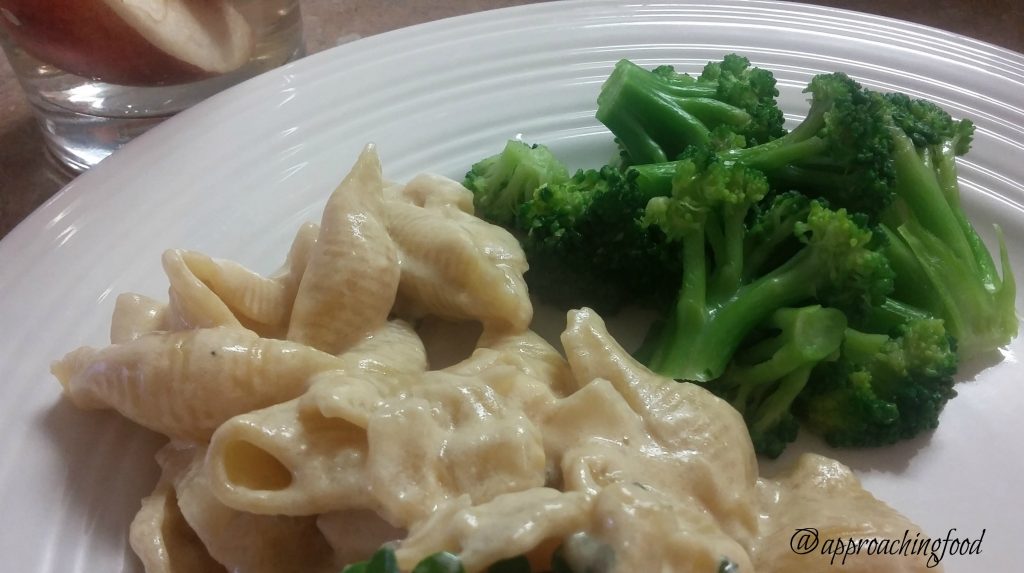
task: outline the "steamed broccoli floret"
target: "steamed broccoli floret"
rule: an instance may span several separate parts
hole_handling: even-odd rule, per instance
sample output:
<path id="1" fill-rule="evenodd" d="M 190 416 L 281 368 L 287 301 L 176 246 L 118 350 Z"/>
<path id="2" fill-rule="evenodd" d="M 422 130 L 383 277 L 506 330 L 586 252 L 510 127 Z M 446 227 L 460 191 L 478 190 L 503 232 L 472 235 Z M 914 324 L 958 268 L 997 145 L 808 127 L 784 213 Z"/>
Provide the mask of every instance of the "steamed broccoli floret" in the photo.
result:
<path id="1" fill-rule="evenodd" d="M 797 190 L 810 195 L 827 198 L 831 204 L 849 211 L 874 216 L 891 203 L 893 172 L 891 161 L 891 135 L 885 127 L 887 104 L 881 97 L 863 88 L 844 73 L 815 75 L 804 92 L 812 94 L 810 108 L 804 120 L 785 136 L 753 147 L 724 151 L 724 157 L 761 170 L 775 188 Z"/>
<path id="2" fill-rule="evenodd" d="M 819 201 L 811 202 L 804 220 L 793 222 L 793 234 L 799 244 L 788 258 L 756 273 L 750 272 L 744 255 L 752 249 L 748 242 L 746 218 L 753 205 L 765 196 L 769 189 L 763 174 L 748 167 L 710 156 L 679 161 L 671 197 L 652 198 L 645 213 L 645 223 L 662 229 L 681 251 L 683 271 L 675 307 L 645 344 L 641 356 L 654 371 L 673 378 L 705 382 L 720 376 L 745 337 L 780 308 L 818 302 L 849 308 L 879 304 L 891 288 L 891 271 L 885 258 L 873 249 L 872 232 L 865 227 L 863 217 L 850 215 L 844 210 L 831 210 Z M 763 226 L 768 227 L 765 217 L 776 216 L 775 210 L 760 214 Z M 761 256 L 758 262 L 763 263 L 771 257 Z"/>
<path id="3" fill-rule="evenodd" d="M 830 445 L 850 447 L 879 446 L 910 438 L 936 427 L 940 413 L 947 401 L 956 395 L 953 378 L 958 365 L 955 344 L 944 328 L 942 319 L 913 319 L 892 335 L 867 333 L 852 329 L 846 331 L 839 358 L 832 362 L 825 362 L 816 368 L 808 385 L 797 401 L 797 414 L 810 430 L 823 436 Z"/>
<path id="4" fill-rule="evenodd" d="M 779 265 L 793 255 L 802 246 L 795 233 L 797 224 L 805 220 L 810 211 L 812 200 L 804 194 L 793 191 L 775 195 L 754 205 L 752 218 L 744 243 L 744 279 L 749 280 Z"/>
<path id="5" fill-rule="evenodd" d="M 964 155 L 969 149 L 973 133 L 973 125 L 969 120 L 955 121 L 944 110 L 928 100 L 912 99 L 903 93 L 886 93 L 881 95 L 889 105 L 888 111 L 893 124 L 909 137 L 916 147 L 923 149 L 948 142 L 952 144 L 956 155 Z"/>
<path id="6" fill-rule="evenodd" d="M 776 103 L 777 92 L 774 76 L 768 71 L 752 67 L 746 58 L 731 53 L 720 62 L 709 63 L 699 77 L 676 73 L 672 67 L 662 66 L 649 71 L 627 60 L 619 61 L 603 86 L 598 98 L 597 119 L 607 126 L 616 137 L 629 164 L 657 163 L 675 159 L 690 146 L 708 148 L 714 145 L 728 146 L 760 143 L 783 135 L 783 116 Z"/>
<path id="7" fill-rule="evenodd" d="M 531 145 L 515 140 L 510 140 L 499 154 L 488 157 L 474 164 L 465 176 L 464 185 L 474 194 L 474 202 L 478 215 L 500 225 L 513 226 L 520 206 L 543 184 L 564 182 L 570 178 L 566 167 L 543 145 Z"/>
<path id="8" fill-rule="evenodd" d="M 521 207 L 518 218 L 520 230 L 524 232 L 522 243 L 531 265 L 527 278 L 531 289 L 548 302 L 570 306 L 581 302 L 604 311 L 614 310 L 626 302 L 643 302 L 669 298 L 676 287 L 680 273 L 680 260 L 675 250 L 665 248 L 666 237 L 658 230 L 645 227 L 640 221 L 649 200 L 658 194 L 670 192 L 670 178 L 655 170 L 629 168 L 625 173 L 607 165 L 599 170 L 580 171 L 567 181 L 542 185 Z"/>
<path id="9" fill-rule="evenodd" d="M 698 78 L 698 83 L 717 83 L 715 97 L 745 110 L 752 118 L 751 123 L 735 133 L 745 138 L 747 145 L 757 145 L 784 135 L 784 116 L 777 103 L 778 92 L 773 72 L 764 69 L 752 67 L 748 59 L 736 54 L 728 54 L 719 62 L 713 61 L 706 64 Z"/>
<path id="10" fill-rule="evenodd" d="M 960 356 L 967 359 L 1005 345 L 1017 334 L 1018 324 L 1014 306 L 1016 287 L 1002 235 L 996 228 L 1000 257 L 999 269 L 960 205 L 955 157 L 968 151 L 974 127 L 968 120 L 956 121 L 932 103 L 896 94 L 885 95 L 890 114 L 887 126 L 892 139 L 892 162 L 895 174 L 893 187 L 894 203 L 880 216 L 889 243 L 885 250 L 896 273 L 894 298 L 921 308 L 944 320 L 949 333 L 957 339 Z"/>
<path id="11" fill-rule="evenodd" d="M 664 247 L 665 235 L 658 230 L 645 227 L 639 222 L 650 197 L 670 194 L 674 164 L 658 164 L 631 167 L 622 172 L 608 165 L 596 170 L 580 170 L 571 177 L 564 176 L 564 167 L 546 148 L 511 140 L 501 153 L 478 162 L 466 176 L 465 186 L 473 191 L 478 214 L 518 232 L 532 269 L 526 276 L 531 290 L 547 302 L 567 306 L 585 304 L 609 313 L 628 303 L 650 303 L 670 298 L 676 289 L 680 268 L 678 253 Z"/>
<path id="12" fill-rule="evenodd" d="M 845 315 L 838 310 L 814 305 L 801 308 L 783 308 L 775 311 L 766 326 L 769 331 L 768 336 L 762 335 L 756 342 L 738 350 L 723 377 L 706 383 L 706 387 L 728 401 L 744 416 L 756 452 L 776 458 L 797 436 L 799 424 L 792 410 L 793 403 L 806 386 L 813 370 L 821 362 L 835 357 L 843 340 L 847 324 Z"/>

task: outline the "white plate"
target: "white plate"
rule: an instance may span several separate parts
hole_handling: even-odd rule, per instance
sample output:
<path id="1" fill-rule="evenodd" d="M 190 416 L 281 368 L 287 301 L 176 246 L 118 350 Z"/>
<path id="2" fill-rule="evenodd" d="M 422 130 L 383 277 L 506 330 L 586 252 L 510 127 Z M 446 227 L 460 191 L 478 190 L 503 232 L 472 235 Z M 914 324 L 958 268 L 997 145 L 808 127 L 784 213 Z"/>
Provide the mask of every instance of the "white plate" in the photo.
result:
<path id="1" fill-rule="evenodd" d="M 1024 263 L 1024 56 L 986 44 L 924 27 L 866 15 L 794 4 L 731 1 L 712 4 L 554 3 L 472 15 L 371 37 L 306 59 L 235 88 L 167 122 L 78 180 L 16 228 L 0 245 L 0 362 L 3 366 L 0 450 L 0 550 L 5 572 L 107 572 L 140 568 L 126 546 L 127 525 L 157 474 L 151 455 L 159 440 L 108 413 L 78 412 L 60 399 L 58 383 L 48 374 L 48 362 L 80 344 L 103 345 L 115 294 L 129 289 L 162 298 L 167 293 L 158 258 L 164 247 L 186 247 L 234 259 L 265 273 L 277 267 L 299 222 L 316 217 L 329 192 L 367 141 L 378 142 L 388 177 L 401 180 L 423 170 L 459 177 L 473 160 L 496 151 L 511 136 L 549 144 L 575 166 L 601 163 L 614 153 L 608 134 L 593 118 L 597 89 L 615 61 L 626 56 L 645 64 L 671 63 L 693 72 L 702 63 L 734 50 L 777 73 L 785 109 L 793 120 L 806 108 L 799 89 L 813 73 L 843 69 L 872 88 L 897 89 L 932 99 L 978 124 L 977 141 L 962 170 L 967 211 L 983 230 L 995 221 L 1005 229 L 1018 272 Z M 983 555 L 944 559 L 949 571 L 1018 570 L 1024 500 L 1015 481 L 1023 475 L 1024 388 L 1017 379 L 1019 339 L 996 366 L 968 368 L 934 435 L 880 451 L 830 453 L 854 467 L 871 490 L 937 535 L 978 536 L 984 528 Z"/>

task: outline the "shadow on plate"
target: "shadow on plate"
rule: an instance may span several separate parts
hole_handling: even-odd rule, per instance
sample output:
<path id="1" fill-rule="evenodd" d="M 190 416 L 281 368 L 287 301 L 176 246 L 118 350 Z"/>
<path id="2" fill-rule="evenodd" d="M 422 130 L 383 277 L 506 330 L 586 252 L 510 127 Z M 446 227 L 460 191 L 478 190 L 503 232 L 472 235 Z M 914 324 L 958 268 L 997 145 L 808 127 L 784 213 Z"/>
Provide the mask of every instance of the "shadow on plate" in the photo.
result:
<path id="1" fill-rule="evenodd" d="M 933 432 L 927 432 L 909 440 L 905 440 L 891 445 L 874 448 L 833 448 L 826 444 L 823 439 L 801 428 L 800 436 L 778 459 L 772 460 L 758 458 L 762 475 L 773 476 L 786 472 L 802 453 L 815 453 L 838 460 L 859 474 L 871 473 L 900 474 L 905 472 L 915 456 L 929 445 Z"/>
<path id="2" fill-rule="evenodd" d="M 142 571 L 141 566 L 128 545 L 128 528 L 140 505 L 141 499 L 150 494 L 159 476 L 159 469 L 154 459 L 155 453 L 167 439 L 139 427 L 111 411 L 82 411 L 65 399 L 61 399 L 37 421 L 65 460 L 65 483 L 61 498 L 61 515 L 54 516 L 59 529 L 54 539 L 54 547 L 87 561 L 90 555 L 124 555 L 125 571 Z"/>
<path id="3" fill-rule="evenodd" d="M 968 361 L 962 362 L 959 366 L 956 376 L 957 384 L 975 382 L 981 373 L 988 369 L 1003 363 L 1007 358 L 1001 350 L 995 350 Z"/>

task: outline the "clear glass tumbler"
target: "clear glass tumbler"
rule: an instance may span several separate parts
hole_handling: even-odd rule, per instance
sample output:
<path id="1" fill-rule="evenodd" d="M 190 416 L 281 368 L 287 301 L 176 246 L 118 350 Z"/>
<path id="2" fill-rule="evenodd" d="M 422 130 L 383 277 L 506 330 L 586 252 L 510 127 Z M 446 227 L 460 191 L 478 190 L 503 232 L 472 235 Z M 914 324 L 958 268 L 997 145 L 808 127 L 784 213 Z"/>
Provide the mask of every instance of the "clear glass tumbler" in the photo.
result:
<path id="1" fill-rule="evenodd" d="M 304 55 L 299 0 L 0 0 L 0 41 L 41 126 L 49 152 L 73 172 L 83 172 L 153 126 L 221 90 Z"/>

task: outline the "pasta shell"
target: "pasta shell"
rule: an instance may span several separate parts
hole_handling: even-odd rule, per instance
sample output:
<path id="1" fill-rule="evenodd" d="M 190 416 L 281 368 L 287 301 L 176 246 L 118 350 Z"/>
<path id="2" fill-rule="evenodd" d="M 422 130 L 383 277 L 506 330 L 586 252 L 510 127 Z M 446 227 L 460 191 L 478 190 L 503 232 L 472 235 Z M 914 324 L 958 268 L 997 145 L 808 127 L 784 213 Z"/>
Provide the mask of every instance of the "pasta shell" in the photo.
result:
<path id="1" fill-rule="evenodd" d="M 406 321 L 395 319 L 388 322 L 359 342 L 348 351 L 340 356 L 345 371 L 362 376 L 368 375 L 380 378 L 405 378 L 418 376 L 427 370 L 428 364 L 424 344 L 412 326 Z"/>
<path id="2" fill-rule="evenodd" d="M 198 328 L 211 328 L 220 326 L 241 327 L 241 324 L 228 307 L 189 267 L 185 259 L 185 251 L 172 249 L 164 252 L 162 259 L 163 267 L 170 283 L 168 325 L 170 329 L 179 330 Z"/>
<path id="3" fill-rule="evenodd" d="M 308 403 L 297 399 L 235 417 L 221 426 L 213 436 L 207 456 L 207 466 L 211 490 L 222 503 L 237 510 L 260 514 L 313 515 L 329 511 L 352 509 L 377 509 L 377 504 L 369 494 L 369 477 L 365 468 L 368 446 L 365 429 L 339 418 L 325 418 Z"/>
<path id="4" fill-rule="evenodd" d="M 163 478 L 151 494 L 142 500 L 141 508 L 132 521 L 129 532 L 129 541 L 132 549 L 142 562 L 147 573 L 227 573 L 227 569 L 211 557 L 203 544 L 181 514 L 173 484 Z"/>
<path id="5" fill-rule="evenodd" d="M 263 277 L 235 262 L 215 259 L 201 253 L 189 251 L 181 251 L 181 257 L 188 270 L 224 303 L 236 318 L 252 330 L 265 332 L 272 327 L 280 325 L 287 319 L 293 301 L 289 299 L 286 287 L 282 282 Z"/>
<path id="6" fill-rule="evenodd" d="M 308 379 L 314 374 L 343 366 L 337 358 L 298 344 L 260 338 L 250 331 L 228 328 L 214 328 L 178 332 L 149 334 L 132 341 L 98 350 L 86 347 L 73 351 L 50 368 L 75 404 L 84 408 L 112 408 L 139 424 L 171 437 L 206 441 L 219 425 L 236 415 L 294 398 L 306 390 Z"/>
<path id="7" fill-rule="evenodd" d="M 319 226 L 308 222 L 297 232 L 286 261 L 280 270 L 267 279 L 235 262 L 215 259 L 201 253 L 181 250 L 170 250 L 164 253 L 163 264 L 170 283 L 170 309 L 160 310 L 160 316 L 146 319 L 140 312 L 158 312 L 157 303 L 134 296 L 118 302 L 112 327 L 113 343 L 124 342 L 144 332 L 132 326 L 132 321 L 143 320 L 140 324 L 151 328 L 147 331 L 172 330 L 220 326 L 241 326 L 269 338 L 282 338 L 286 335 L 295 297 L 316 243 Z"/>
<path id="8" fill-rule="evenodd" d="M 285 285 L 287 291 L 291 294 L 293 298 L 313 252 L 320 230 L 318 223 L 307 222 L 300 227 L 294 238 L 285 262 L 279 270 L 271 275 L 271 278 Z"/>
<path id="9" fill-rule="evenodd" d="M 544 485 L 545 459 L 540 433 L 521 410 L 514 407 L 487 385 L 475 379 L 441 372 L 427 372 L 420 384 L 392 400 L 388 400 L 370 416 L 367 432 L 370 447 L 367 460 L 372 495 L 381 503 L 381 514 L 392 523 L 406 526 L 426 517 L 443 501 L 466 493 L 477 504 L 504 493 Z"/>
<path id="10" fill-rule="evenodd" d="M 426 355 L 424 346 L 410 325 L 402 320 L 392 320 L 375 333 L 359 343 L 339 358 L 343 365 L 343 369 L 325 372 L 314 377 L 311 381 L 309 390 L 300 398 L 300 405 L 306 409 L 318 411 L 323 417 L 340 419 L 363 428 L 367 427 L 369 416 L 388 398 L 417 383 L 427 368 Z"/>
<path id="11" fill-rule="evenodd" d="M 520 332 L 511 333 L 503 331 L 485 331 L 478 341 L 478 347 L 469 358 L 446 369 L 447 371 L 469 375 L 475 374 L 497 365 L 506 365 L 513 366 L 524 375 L 547 385 L 555 396 L 562 397 L 569 395 L 576 387 L 572 372 L 568 363 L 561 353 L 539 335 L 531 330 L 525 330 Z"/>
<path id="12" fill-rule="evenodd" d="M 570 365 L 578 383 L 585 384 L 596 378 L 608 380 L 637 413 L 646 420 L 649 432 L 665 447 L 675 451 L 699 451 L 721 465 L 724 481 L 739 489 L 752 487 L 757 478 L 757 463 L 745 424 L 739 414 L 727 403 L 700 387 L 689 383 L 678 383 L 653 373 L 629 355 L 608 332 L 603 320 L 591 309 L 582 309 L 569 312 L 566 329 L 561 338 Z"/>
<path id="13" fill-rule="evenodd" d="M 787 573 L 798 569 L 802 571 L 829 571 L 839 569 L 856 573 L 872 573 L 880 570 L 880 557 L 885 556 L 884 567 L 887 572 L 916 573 L 942 570 L 937 562 L 929 566 L 929 555 L 911 551 L 899 552 L 903 540 L 928 539 L 916 525 L 865 490 L 851 470 L 840 462 L 814 454 L 802 454 L 790 469 L 774 480 L 762 479 L 758 485 L 761 518 L 759 538 L 751 553 L 757 571 L 767 573 Z M 872 555 L 864 545 L 861 551 L 850 555 L 821 550 L 797 553 L 791 548 L 795 531 L 814 527 L 819 541 L 841 540 L 845 543 L 865 542 L 871 539 L 897 541 L 891 553 L 880 551 Z"/>
<path id="14" fill-rule="evenodd" d="M 661 492 L 636 483 L 622 482 L 603 488 L 594 501 L 593 528 L 589 532 L 592 537 L 607 546 L 614 557 L 617 571 L 720 571 L 722 561 L 726 559 L 734 564 L 737 571 L 761 571 L 752 567 L 745 546 L 721 530 L 713 517 L 698 504 L 689 503 L 676 492 Z M 808 571 L 805 567 L 788 571 Z"/>
<path id="15" fill-rule="evenodd" d="M 339 367 L 310 377 L 307 391 L 300 397 L 271 407 L 242 414 L 224 423 L 213 435 L 208 456 L 214 491 L 224 503 L 243 511 L 305 515 L 340 509 L 373 507 L 374 503 L 366 493 L 364 465 L 368 445 L 365 431 L 369 416 L 397 387 L 411 385 L 426 369 L 426 358 L 422 344 L 410 325 L 399 320 L 389 322 L 334 361 Z"/>
<path id="16" fill-rule="evenodd" d="M 128 342 L 149 333 L 168 329 L 167 314 L 167 304 L 163 303 L 142 295 L 131 293 L 123 293 L 117 297 L 111 323 L 110 334 L 110 340 L 113 345 Z"/>
<path id="17" fill-rule="evenodd" d="M 401 200 L 420 207 L 433 208 L 451 206 L 465 213 L 473 215 L 474 211 L 473 194 L 460 183 L 444 176 L 434 174 L 424 173 L 416 176 L 403 186 L 397 186 L 389 195 L 389 199 Z"/>
<path id="18" fill-rule="evenodd" d="M 728 404 L 701 387 L 664 378 L 653 373 L 630 356 L 608 332 L 602 319 L 589 308 L 569 312 L 566 329 L 561 338 L 570 365 L 578 383 L 585 384 L 596 379 L 607 380 L 644 422 L 646 430 L 673 463 L 682 464 L 687 469 L 681 473 L 653 473 L 671 478 L 662 485 L 668 489 L 690 491 L 711 512 L 721 518 L 723 528 L 738 539 L 749 539 L 756 530 L 756 517 L 752 503 L 757 476 L 757 462 L 745 423 L 739 413 Z"/>
<path id="19" fill-rule="evenodd" d="M 383 185 L 379 160 L 374 147 L 370 146 L 363 151 L 352 170 L 332 194 L 324 210 L 319 234 L 297 292 L 290 319 L 287 338 L 332 354 L 339 354 L 381 326 L 386 320 L 393 304 L 399 281 L 398 255 L 383 223 Z"/>
<path id="20" fill-rule="evenodd" d="M 203 462 L 206 448 L 198 446 L 184 447 L 168 446 L 178 451 L 162 452 L 162 457 L 174 456 L 184 458 L 175 464 L 185 463 L 174 483 L 181 513 L 212 556 L 229 570 L 250 573 L 326 573 L 337 571 L 341 564 L 334 562 L 333 551 L 317 527 L 315 517 L 296 517 L 280 515 L 259 515 L 235 510 L 224 505 L 211 493 Z"/>
<path id="21" fill-rule="evenodd" d="M 476 320 L 488 327 L 518 331 L 526 329 L 531 321 L 533 312 L 523 275 L 527 268 L 526 260 L 518 241 L 502 228 L 492 225 L 450 206 L 429 209 L 395 201 L 387 203 L 387 227 L 400 250 L 401 272 L 396 312 L 401 316 L 413 319 L 432 314 L 449 320 Z"/>

